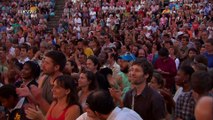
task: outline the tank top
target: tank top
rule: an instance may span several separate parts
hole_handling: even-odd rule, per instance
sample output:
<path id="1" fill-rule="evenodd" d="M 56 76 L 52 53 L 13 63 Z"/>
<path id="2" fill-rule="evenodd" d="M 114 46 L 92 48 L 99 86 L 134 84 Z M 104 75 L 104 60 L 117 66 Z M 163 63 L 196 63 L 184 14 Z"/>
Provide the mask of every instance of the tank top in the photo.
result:
<path id="1" fill-rule="evenodd" d="M 51 116 L 52 112 L 52 109 L 55 107 L 56 103 L 53 108 L 50 110 L 50 114 L 48 115 L 47 120 L 65 120 L 65 115 L 69 107 L 66 107 L 58 118 L 54 118 Z"/>
<path id="2" fill-rule="evenodd" d="M 47 76 L 44 81 L 42 85 L 42 95 L 45 100 L 50 104 L 52 103 L 53 99 L 53 95 L 51 89 L 50 79 L 49 76 Z"/>

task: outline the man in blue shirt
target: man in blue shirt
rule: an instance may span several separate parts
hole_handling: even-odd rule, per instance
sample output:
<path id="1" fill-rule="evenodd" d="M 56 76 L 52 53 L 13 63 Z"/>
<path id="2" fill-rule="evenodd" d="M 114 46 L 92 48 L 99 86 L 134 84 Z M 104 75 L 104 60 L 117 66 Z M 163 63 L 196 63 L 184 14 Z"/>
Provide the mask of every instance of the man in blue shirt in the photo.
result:
<path id="1" fill-rule="evenodd" d="M 209 39 L 208 39 L 205 44 L 205 47 L 207 51 L 208 52 L 204 53 L 204 55 L 208 60 L 208 68 L 211 68 L 209 69 L 213 68 L 213 38 Z"/>

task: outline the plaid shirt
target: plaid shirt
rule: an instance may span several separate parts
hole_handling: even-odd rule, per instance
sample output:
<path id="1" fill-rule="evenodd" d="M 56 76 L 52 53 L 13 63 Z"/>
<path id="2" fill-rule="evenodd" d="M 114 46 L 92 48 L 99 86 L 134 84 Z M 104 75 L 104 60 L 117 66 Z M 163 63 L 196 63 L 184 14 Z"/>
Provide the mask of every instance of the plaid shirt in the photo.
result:
<path id="1" fill-rule="evenodd" d="M 175 116 L 176 118 L 180 118 L 184 120 L 194 120 L 194 116 L 195 102 L 192 95 L 192 91 L 186 93 L 184 93 L 179 96 L 176 103 L 175 110 Z"/>

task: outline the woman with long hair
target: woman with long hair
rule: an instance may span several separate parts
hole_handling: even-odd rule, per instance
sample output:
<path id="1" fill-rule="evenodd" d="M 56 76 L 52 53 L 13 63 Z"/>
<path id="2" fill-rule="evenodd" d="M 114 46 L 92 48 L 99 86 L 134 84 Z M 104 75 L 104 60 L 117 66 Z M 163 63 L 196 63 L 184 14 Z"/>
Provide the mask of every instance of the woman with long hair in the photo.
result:
<path id="1" fill-rule="evenodd" d="M 80 73 L 80 76 L 78 82 L 78 86 L 80 90 L 78 93 L 79 99 L 79 103 L 81 104 L 82 108 L 84 108 L 86 103 L 87 96 L 93 91 L 96 89 L 97 89 L 97 84 L 96 80 L 95 75 L 93 72 L 84 70 Z"/>
<path id="2" fill-rule="evenodd" d="M 40 111 L 37 106 L 37 110 L 30 108 L 26 109 L 26 113 L 28 118 L 30 119 L 37 120 L 76 120 L 81 113 L 81 108 L 78 102 L 77 87 L 73 78 L 68 75 L 62 75 L 60 76 L 59 76 L 54 80 L 53 85 L 52 91 L 53 93 L 53 98 L 56 99 L 52 102 L 50 107 L 46 115 L 46 118 L 43 116 L 41 111 Z M 38 112 L 39 111 L 41 112 Z"/>

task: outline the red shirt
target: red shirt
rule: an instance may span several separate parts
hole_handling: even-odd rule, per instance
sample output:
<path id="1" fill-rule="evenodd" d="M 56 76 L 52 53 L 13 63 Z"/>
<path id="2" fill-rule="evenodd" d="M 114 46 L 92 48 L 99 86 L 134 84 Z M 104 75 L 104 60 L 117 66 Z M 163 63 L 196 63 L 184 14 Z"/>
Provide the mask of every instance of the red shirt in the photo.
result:
<path id="1" fill-rule="evenodd" d="M 165 59 L 159 58 L 157 59 L 154 66 L 155 69 L 159 69 L 160 68 L 161 70 L 165 72 L 169 72 L 168 76 L 167 74 L 162 74 L 163 78 L 166 80 L 166 84 L 165 87 L 169 89 L 173 89 L 171 88 L 174 87 L 175 83 L 175 78 L 173 77 L 175 77 L 177 72 L 175 62 L 172 58 L 169 57 Z"/>
<path id="2" fill-rule="evenodd" d="M 51 116 L 52 112 L 52 110 L 54 107 L 50 110 L 50 113 L 47 118 L 47 120 L 65 120 L 65 115 L 69 107 L 65 108 L 61 114 L 58 118 L 54 118 Z"/>

